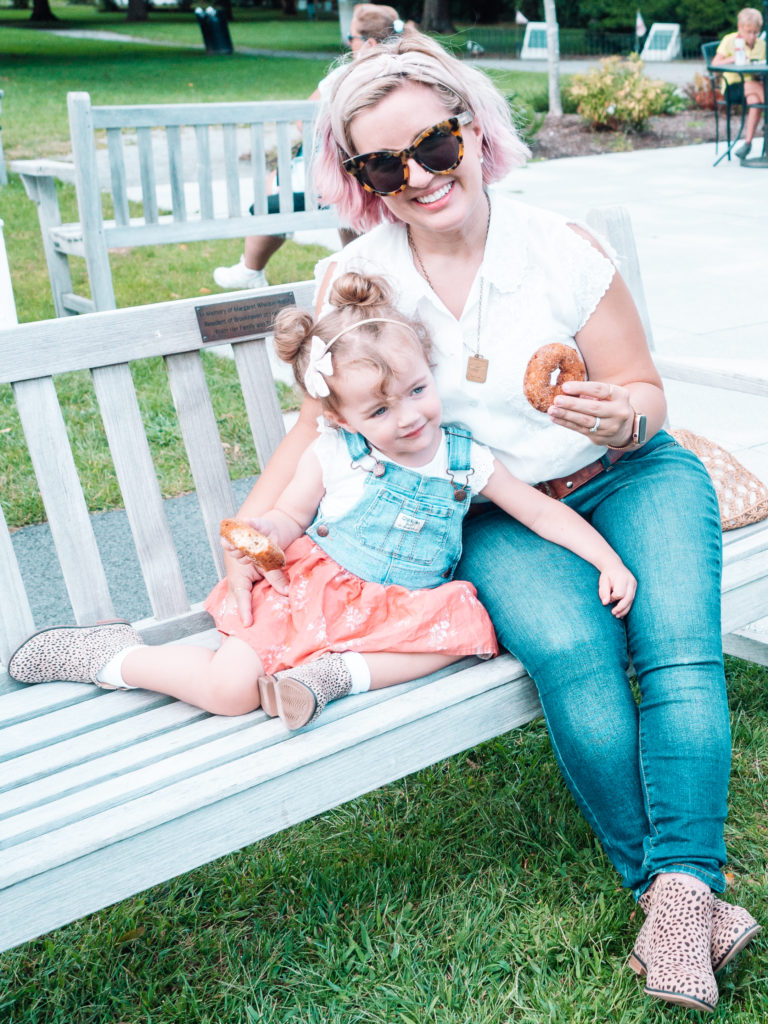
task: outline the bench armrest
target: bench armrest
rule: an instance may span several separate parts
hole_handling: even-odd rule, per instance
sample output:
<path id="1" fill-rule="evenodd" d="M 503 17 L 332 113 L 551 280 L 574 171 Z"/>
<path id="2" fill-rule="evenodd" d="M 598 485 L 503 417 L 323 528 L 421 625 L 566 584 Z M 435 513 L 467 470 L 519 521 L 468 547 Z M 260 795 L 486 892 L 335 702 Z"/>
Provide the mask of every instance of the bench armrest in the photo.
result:
<path id="1" fill-rule="evenodd" d="M 9 165 L 11 170 L 25 178 L 55 178 L 66 183 L 75 183 L 75 169 L 73 163 L 42 158 L 40 159 L 28 159 L 11 161 Z"/>
<path id="2" fill-rule="evenodd" d="M 717 359 L 692 359 L 688 357 L 676 357 L 660 356 L 657 351 L 653 353 L 654 364 L 661 375 L 669 379 L 756 395 L 768 396 L 768 365 L 765 360 L 730 360 L 726 363 Z"/>

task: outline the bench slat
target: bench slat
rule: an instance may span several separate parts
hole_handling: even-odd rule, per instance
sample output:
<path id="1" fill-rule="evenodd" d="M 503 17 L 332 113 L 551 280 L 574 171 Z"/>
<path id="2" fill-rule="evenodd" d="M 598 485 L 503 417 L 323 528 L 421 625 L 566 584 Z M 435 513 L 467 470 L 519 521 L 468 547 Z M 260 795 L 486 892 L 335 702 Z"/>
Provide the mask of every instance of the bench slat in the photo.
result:
<path id="1" fill-rule="evenodd" d="M 52 379 L 20 381 L 13 386 L 18 410 L 75 618 L 78 623 L 86 623 L 115 616 L 112 600 L 70 447 L 65 425 Z"/>
<path id="2" fill-rule="evenodd" d="M 225 176 L 228 216 L 232 218 L 241 216 L 241 206 L 240 185 L 238 171 L 238 141 L 236 125 L 223 125 L 223 145 L 225 160 Z"/>
<path id="3" fill-rule="evenodd" d="M 255 444 L 260 466 L 265 466 L 285 434 L 284 422 L 274 387 L 265 390 L 264 383 L 272 379 L 266 345 L 262 339 L 251 343 L 236 344 L 233 348 L 235 361 L 244 398 L 249 423 Z"/>
<path id="4" fill-rule="evenodd" d="M 110 170 L 111 194 L 113 202 L 115 222 L 121 225 L 128 225 L 130 216 L 127 194 L 126 173 L 121 131 L 114 128 L 108 128 L 107 136 Z"/>
<path id="5" fill-rule="evenodd" d="M 224 570 L 223 554 L 219 539 L 221 519 L 235 515 L 236 505 L 228 469 L 199 353 L 195 352 L 167 357 L 166 362 L 172 394 L 189 459 L 205 528 L 218 573 L 223 576 Z M 271 377 L 267 377 L 266 384 L 273 391 Z"/>
<path id="6" fill-rule="evenodd" d="M 124 364 L 94 369 L 93 379 L 115 468 L 138 557 L 153 610 L 157 618 L 165 618 L 188 611 L 190 605 L 157 480 L 129 367 Z"/>
<path id="7" fill-rule="evenodd" d="M 251 171 L 252 200 L 254 215 L 267 215 L 267 180 L 262 170 L 266 165 L 266 150 L 263 124 L 255 123 L 250 126 Z"/>
<path id="8" fill-rule="evenodd" d="M 211 151 L 208 127 L 203 125 L 195 125 L 195 132 L 197 163 L 197 179 L 199 191 L 200 215 L 203 220 L 214 218 L 213 174 L 211 164 Z"/>
<path id="9" fill-rule="evenodd" d="M 14 637 L 20 640 L 34 630 L 34 620 L 3 510 L 0 505 L 0 661 L 6 664 L 13 650 L 6 642 L 5 637 Z"/>
<path id="10" fill-rule="evenodd" d="M 142 214 L 145 222 L 149 224 L 158 224 L 159 215 L 152 135 L 150 129 L 143 127 L 138 127 L 136 134 L 139 158 L 139 165 L 142 201 Z"/>
<path id="11" fill-rule="evenodd" d="M 181 140 L 180 132 L 178 126 L 169 126 L 166 130 L 166 135 L 169 163 L 169 171 L 172 202 L 173 217 L 175 221 L 183 222 L 187 220 L 187 211 L 184 181 L 184 171 Z"/>

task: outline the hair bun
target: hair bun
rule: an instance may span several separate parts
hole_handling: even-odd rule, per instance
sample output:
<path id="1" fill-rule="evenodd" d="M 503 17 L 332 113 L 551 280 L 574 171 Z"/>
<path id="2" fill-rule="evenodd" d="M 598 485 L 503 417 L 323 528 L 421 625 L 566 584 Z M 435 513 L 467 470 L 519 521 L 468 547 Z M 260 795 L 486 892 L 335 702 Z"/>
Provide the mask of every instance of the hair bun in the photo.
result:
<path id="1" fill-rule="evenodd" d="M 349 306 L 361 307 L 376 306 L 389 303 L 391 299 L 391 290 L 383 278 L 375 276 L 368 277 L 352 271 L 341 274 L 334 283 L 329 298 L 330 303 L 340 309 Z"/>

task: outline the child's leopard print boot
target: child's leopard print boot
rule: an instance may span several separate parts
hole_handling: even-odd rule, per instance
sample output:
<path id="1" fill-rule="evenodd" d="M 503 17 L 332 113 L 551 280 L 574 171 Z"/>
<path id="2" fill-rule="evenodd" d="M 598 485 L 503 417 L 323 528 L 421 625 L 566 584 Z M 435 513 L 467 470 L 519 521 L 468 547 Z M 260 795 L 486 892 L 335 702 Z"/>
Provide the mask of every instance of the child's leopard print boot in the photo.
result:
<path id="1" fill-rule="evenodd" d="M 121 651 L 129 647 L 145 644 L 143 639 L 128 621 L 114 621 L 87 626 L 52 627 L 33 634 L 18 647 L 9 660 L 8 671 L 11 678 L 19 682 L 34 683 L 60 681 L 89 682 L 108 689 L 115 689 L 99 681 L 98 674 L 105 664 Z"/>
<path id="2" fill-rule="evenodd" d="M 258 682 L 262 708 L 271 717 L 279 716 L 288 729 L 296 730 L 316 719 L 328 702 L 349 694 L 353 682 L 341 654 L 331 653 L 295 668 L 277 674 L 261 676 Z"/>
<path id="3" fill-rule="evenodd" d="M 629 961 L 631 967 L 638 973 L 647 972 L 645 992 L 649 995 L 673 1003 L 707 1012 L 713 1012 L 719 997 L 712 966 L 710 949 L 714 896 L 709 890 L 687 882 L 680 875 L 658 875 L 653 888 L 651 905 Z"/>

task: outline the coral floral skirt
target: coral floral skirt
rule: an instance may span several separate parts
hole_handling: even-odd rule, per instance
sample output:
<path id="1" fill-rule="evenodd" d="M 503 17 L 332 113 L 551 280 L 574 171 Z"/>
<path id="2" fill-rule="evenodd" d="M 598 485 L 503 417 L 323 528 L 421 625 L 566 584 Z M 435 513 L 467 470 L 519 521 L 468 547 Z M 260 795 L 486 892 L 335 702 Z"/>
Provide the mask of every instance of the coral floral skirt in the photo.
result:
<path id="1" fill-rule="evenodd" d="M 267 672 L 275 672 L 301 664 L 327 652 L 359 651 L 364 652 L 439 653 L 458 656 L 473 655 L 488 659 L 498 654 L 498 645 L 489 616 L 477 598 L 474 586 L 464 581 L 451 581 L 432 589 L 410 590 L 404 587 L 367 582 L 339 567 L 305 534 L 286 549 L 286 571 L 290 583 L 288 596 L 279 595 L 265 579 L 257 582 L 252 591 L 253 626 L 243 627 L 225 580 L 220 581 L 206 600 L 205 609 L 212 615 L 220 632 L 241 638 L 256 650 Z"/>

